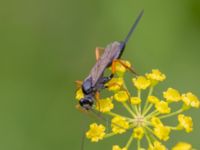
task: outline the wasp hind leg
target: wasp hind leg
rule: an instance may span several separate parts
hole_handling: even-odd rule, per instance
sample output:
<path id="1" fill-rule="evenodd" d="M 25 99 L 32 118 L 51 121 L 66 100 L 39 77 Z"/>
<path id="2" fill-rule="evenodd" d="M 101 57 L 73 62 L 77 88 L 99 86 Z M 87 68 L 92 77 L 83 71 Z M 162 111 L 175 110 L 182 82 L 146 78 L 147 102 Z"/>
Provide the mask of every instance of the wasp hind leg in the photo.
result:
<path id="1" fill-rule="evenodd" d="M 112 61 L 112 66 L 111 67 L 113 75 L 116 71 L 116 67 L 117 63 L 122 65 L 124 67 L 135 75 L 137 76 L 138 75 L 135 71 L 135 69 L 130 66 L 129 67 L 126 63 L 125 65 L 125 62 L 122 61 L 124 60 L 116 59 Z"/>
<path id="2" fill-rule="evenodd" d="M 98 47 L 97 46 L 95 50 L 96 60 L 100 60 L 99 59 L 103 53 L 104 52 L 104 48 Z"/>

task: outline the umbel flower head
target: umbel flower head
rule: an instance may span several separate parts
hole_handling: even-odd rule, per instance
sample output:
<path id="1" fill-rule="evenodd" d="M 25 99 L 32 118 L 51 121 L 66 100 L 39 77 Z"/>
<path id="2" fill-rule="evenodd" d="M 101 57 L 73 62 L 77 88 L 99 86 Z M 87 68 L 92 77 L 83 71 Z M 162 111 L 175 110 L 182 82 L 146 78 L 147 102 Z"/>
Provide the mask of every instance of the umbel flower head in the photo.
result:
<path id="1" fill-rule="evenodd" d="M 192 117 L 183 113 L 191 108 L 200 108 L 200 102 L 198 98 L 192 92 L 180 93 L 177 89 L 170 87 L 163 91 L 162 96 L 163 97 L 158 97 L 155 89 L 158 84 L 166 79 L 166 75 L 154 68 L 153 71 L 142 76 L 133 77 L 130 81 L 133 86 L 128 89 L 124 79 L 124 75 L 127 69 L 117 64 L 116 72 L 115 77 L 111 79 L 107 84 L 106 82 L 107 89 L 111 94 L 110 96 L 96 100 L 96 106 L 93 106 L 93 109 L 98 112 L 108 116 L 110 120 L 110 126 L 108 126 L 94 122 L 95 123 L 90 124 L 88 131 L 86 133 L 86 137 L 92 141 L 90 142 L 98 142 L 105 139 L 109 137 L 116 136 L 119 134 L 125 134 L 129 135 L 127 141 L 124 145 L 120 145 L 116 144 L 112 146 L 112 150 L 125 150 L 134 149 L 130 147 L 134 147 L 137 143 L 137 150 L 165 150 L 169 149 L 163 144 L 163 142 L 170 140 L 170 136 L 172 132 L 180 131 L 181 130 L 189 134 L 193 129 L 193 124 Z M 192 145 L 188 143 L 177 141 L 178 142 L 175 146 L 170 149 L 175 150 L 192 150 Z M 168 124 L 164 119 L 171 117 L 176 116 L 177 120 L 177 124 Z M 121 105 L 127 113 L 127 117 L 123 114 L 117 112 L 115 108 L 116 105 Z M 76 94 L 76 100 L 81 98 L 84 96 L 80 88 Z M 178 103 L 179 107 L 175 110 L 171 107 L 174 103 Z M 148 143 L 147 147 L 143 146 L 144 140 Z M 126 60 L 125 62 L 130 65 Z"/>

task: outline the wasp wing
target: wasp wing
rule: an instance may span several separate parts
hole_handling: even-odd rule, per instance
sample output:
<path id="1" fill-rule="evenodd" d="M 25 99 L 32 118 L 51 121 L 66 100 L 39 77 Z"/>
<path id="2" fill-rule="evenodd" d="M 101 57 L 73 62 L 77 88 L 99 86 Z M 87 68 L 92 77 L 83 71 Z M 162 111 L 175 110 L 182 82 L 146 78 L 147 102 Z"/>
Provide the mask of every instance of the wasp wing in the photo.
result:
<path id="1" fill-rule="evenodd" d="M 102 76 L 103 74 L 105 69 L 111 65 L 113 60 L 116 59 L 116 54 L 117 54 L 121 51 L 120 46 L 121 43 L 119 42 L 114 42 L 110 44 L 106 47 L 104 52 L 98 60 L 92 69 L 89 76 L 91 77 L 92 82 L 92 86 L 94 87 L 98 81 Z"/>

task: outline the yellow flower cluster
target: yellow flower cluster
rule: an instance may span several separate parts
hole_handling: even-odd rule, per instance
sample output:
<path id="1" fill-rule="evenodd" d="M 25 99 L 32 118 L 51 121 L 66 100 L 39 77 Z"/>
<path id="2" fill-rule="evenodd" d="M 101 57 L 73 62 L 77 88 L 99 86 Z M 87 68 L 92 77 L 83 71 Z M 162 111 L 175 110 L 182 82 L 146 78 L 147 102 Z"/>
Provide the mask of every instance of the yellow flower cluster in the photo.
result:
<path id="1" fill-rule="evenodd" d="M 114 145 L 112 149 L 113 150 L 128 150 L 125 148 L 121 148 L 117 145 Z"/>
<path id="2" fill-rule="evenodd" d="M 117 133 L 121 134 L 125 132 L 126 132 L 126 131 L 129 127 L 129 123 L 127 122 L 125 118 L 117 116 L 118 117 L 114 117 L 111 121 L 111 125 L 113 133 Z"/>
<path id="3" fill-rule="evenodd" d="M 103 113 L 111 111 L 114 107 L 114 104 L 112 103 L 112 99 L 108 97 L 108 98 L 103 99 L 99 99 L 97 103 L 96 108 L 97 110 Z"/>
<path id="4" fill-rule="evenodd" d="M 148 149 L 149 150 L 167 150 L 167 149 L 164 145 L 157 141 L 154 141 L 152 145 L 151 143 Z"/>
<path id="5" fill-rule="evenodd" d="M 176 144 L 172 149 L 173 150 L 192 150 L 192 145 L 188 143 L 182 142 L 180 142 Z"/>
<path id="6" fill-rule="evenodd" d="M 94 123 L 90 125 L 90 130 L 87 132 L 86 133 L 87 138 L 91 139 L 92 142 L 99 142 L 97 141 L 102 140 L 105 135 L 105 127 L 102 125 L 98 125 L 95 123 Z"/>
<path id="7" fill-rule="evenodd" d="M 89 129 L 86 133 L 86 137 L 93 142 L 97 142 L 105 138 L 111 137 L 115 135 L 131 132 L 132 134 L 124 145 L 113 145 L 112 150 L 127 150 L 131 148 L 131 143 L 135 140 L 137 144 L 138 150 L 166 150 L 168 149 L 162 142 L 170 139 L 170 133 L 173 131 L 185 130 L 188 133 L 193 130 L 193 126 L 192 117 L 184 115 L 184 112 L 191 108 L 200 108 L 200 102 L 198 98 L 194 94 L 190 92 L 182 94 L 176 89 L 170 87 L 162 93 L 162 97 L 160 99 L 154 92 L 156 85 L 166 79 L 165 75 L 157 69 L 153 69 L 152 72 L 148 73 L 143 76 L 138 76 L 131 79 L 134 87 L 132 91 L 128 91 L 131 89 L 128 89 L 123 76 L 127 69 L 127 68 L 119 63 L 116 67 L 116 76 L 109 81 L 106 85 L 108 87 L 107 90 L 110 91 L 111 95 L 105 98 L 97 100 L 96 105 L 92 108 L 96 111 L 102 113 L 106 115 L 110 116 L 110 126 L 111 130 L 107 129 L 103 124 L 99 124 L 95 123 L 91 124 Z M 192 150 L 192 147 L 189 143 L 180 142 L 174 146 L 171 150 Z M 173 126 L 168 124 L 164 119 L 172 116 L 177 116 L 177 125 Z M 124 108 L 130 115 L 124 116 L 125 113 L 121 114 L 116 111 L 114 106 L 120 104 L 124 107 Z M 80 99 L 84 96 L 80 89 L 76 93 L 76 99 Z M 144 148 L 143 149 L 141 141 L 145 138 L 148 143 L 148 147 Z M 176 110 L 172 109 L 171 105 L 175 103 L 179 104 L 181 106 Z M 124 61 L 122 62 L 128 66 L 131 66 L 130 62 Z"/>

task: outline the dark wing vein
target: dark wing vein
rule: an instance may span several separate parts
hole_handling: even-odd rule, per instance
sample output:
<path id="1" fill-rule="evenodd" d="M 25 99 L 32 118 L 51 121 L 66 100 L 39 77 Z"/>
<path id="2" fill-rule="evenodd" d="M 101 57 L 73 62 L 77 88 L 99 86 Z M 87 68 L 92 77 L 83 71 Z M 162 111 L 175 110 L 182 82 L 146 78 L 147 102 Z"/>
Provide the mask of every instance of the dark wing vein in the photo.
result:
<path id="1" fill-rule="evenodd" d="M 92 69 L 90 73 L 90 74 L 92 78 L 92 86 L 95 86 L 96 84 L 103 74 L 105 69 L 109 66 L 110 66 L 114 58 L 115 54 L 118 49 L 119 45 L 119 42 L 115 42 L 110 44 L 105 48 L 105 49 L 104 53 L 101 56 Z"/>

